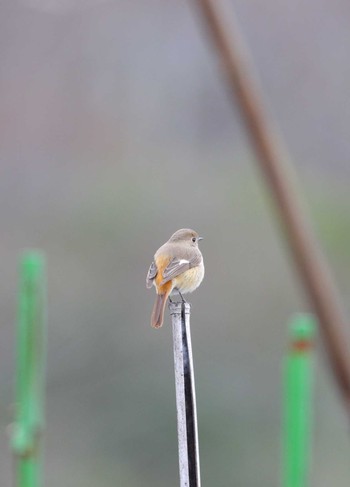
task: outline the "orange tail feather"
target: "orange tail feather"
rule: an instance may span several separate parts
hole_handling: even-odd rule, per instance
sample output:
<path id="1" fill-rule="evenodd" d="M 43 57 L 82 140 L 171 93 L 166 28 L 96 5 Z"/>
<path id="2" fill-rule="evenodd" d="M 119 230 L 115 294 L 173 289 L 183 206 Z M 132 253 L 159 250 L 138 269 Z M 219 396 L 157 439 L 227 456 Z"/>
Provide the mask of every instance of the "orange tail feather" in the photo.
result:
<path id="1" fill-rule="evenodd" d="M 160 328 L 163 324 L 164 318 L 164 314 L 166 302 L 170 292 L 166 292 L 165 294 L 157 294 L 151 318 L 151 326 L 155 328 Z"/>

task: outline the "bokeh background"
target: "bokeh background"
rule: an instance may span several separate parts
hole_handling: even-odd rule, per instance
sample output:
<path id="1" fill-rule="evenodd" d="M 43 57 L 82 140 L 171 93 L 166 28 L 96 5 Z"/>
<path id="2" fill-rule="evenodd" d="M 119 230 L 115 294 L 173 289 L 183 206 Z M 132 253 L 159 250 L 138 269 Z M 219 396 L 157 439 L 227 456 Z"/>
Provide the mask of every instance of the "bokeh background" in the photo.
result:
<path id="1" fill-rule="evenodd" d="M 286 347 L 286 323 L 294 312 L 308 309 L 270 204 L 238 113 L 232 109 L 213 55 L 190 2 L 150 0 L 3 0 L 0 5 L 0 48 L 1 144 L 0 211 L 2 234 L 0 245 L 1 276 L 0 403 L 0 485 L 12 486 L 12 463 L 6 430 L 12 419 L 17 269 L 18 253 L 24 248 L 42 248 L 48 257 L 49 310 L 46 453 L 46 485 L 53 487 L 168 487 L 178 485 L 176 418 L 170 319 L 159 332 L 148 326 L 154 295 L 145 289 L 145 276 L 155 250 L 179 227 L 193 227 L 205 237 L 201 247 L 206 261 L 206 278 L 200 289 L 192 296 L 192 336 L 195 363 L 203 486 L 271 487 L 279 485 L 281 413 L 281 360 Z M 348 308 L 350 289 L 350 195 L 349 191 L 350 117 L 350 6 L 346 0 L 297 2 L 234 0 L 233 5 L 259 73 L 270 110 L 286 142 L 319 238 L 332 267 L 343 299 Z M 315 425 L 312 485 L 319 487 L 346 487 L 350 479 L 348 425 L 319 343 L 316 368 Z"/>

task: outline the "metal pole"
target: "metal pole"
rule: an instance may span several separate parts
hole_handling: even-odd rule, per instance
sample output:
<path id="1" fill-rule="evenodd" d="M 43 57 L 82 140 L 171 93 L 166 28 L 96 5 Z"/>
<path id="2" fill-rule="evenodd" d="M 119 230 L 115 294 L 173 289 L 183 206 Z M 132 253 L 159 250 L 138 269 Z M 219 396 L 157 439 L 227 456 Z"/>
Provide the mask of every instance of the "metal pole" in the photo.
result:
<path id="1" fill-rule="evenodd" d="M 307 487 L 309 483 L 309 474 L 311 450 L 312 408 L 313 362 L 313 352 L 316 327 L 314 318 L 310 315 L 298 314 L 291 320 L 289 332 L 289 348 L 285 356 L 283 373 L 284 385 L 283 451 L 282 487 Z"/>
<path id="2" fill-rule="evenodd" d="M 198 438 L 195 387 L 194 379 L 190 325 L 190 303 L 173 303 L 169 304 L 170 312 L 172 319 L 174 357 L 177 415 L 180 487 L 200 487 L 200 472 Z"/>
<path id="3" fill-rule="evenodd" d="M 16 358 L 17 362 L 16 402 L 15 424 L 11 444 L 16 460 L 16 474 L 15 486 L 20 487 L 39 487 L 41 483 L 41 438 L 44 425 L 44 380 L 45 346 L 46 342 L 45 335 L 45 320 L 46 316 L 45 295 L 45 263 L 44 258 L 39 252 L 26 252 L 22 257 L 20 265 L 20 279 L 17 342 Z"/>

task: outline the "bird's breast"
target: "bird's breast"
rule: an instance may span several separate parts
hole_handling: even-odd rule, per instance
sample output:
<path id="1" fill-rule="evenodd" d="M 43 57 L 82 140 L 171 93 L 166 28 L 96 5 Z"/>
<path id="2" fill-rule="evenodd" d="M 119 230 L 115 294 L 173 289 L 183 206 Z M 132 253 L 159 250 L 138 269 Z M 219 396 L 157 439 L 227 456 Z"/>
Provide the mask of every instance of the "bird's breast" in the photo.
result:
<path id="1" fill-rule="evenodd" d="M 189 293 L 194 291 L 201 283 L 204 277 L 205 270 L 203 262 L 199 265 L 184 272 L 178 276 L 173 279 L 174 288 L 176 288 L 182 293 Z"/>

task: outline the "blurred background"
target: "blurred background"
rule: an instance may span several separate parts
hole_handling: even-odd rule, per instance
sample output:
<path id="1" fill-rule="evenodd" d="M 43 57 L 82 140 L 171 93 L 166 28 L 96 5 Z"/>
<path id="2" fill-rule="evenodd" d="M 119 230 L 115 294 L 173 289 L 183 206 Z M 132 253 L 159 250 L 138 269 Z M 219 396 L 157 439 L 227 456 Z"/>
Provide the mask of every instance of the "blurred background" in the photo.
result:
<path id="1" fill-rule="evenodd" d="M 0 122 L 1 126 L 0 207 L 2 238 L 0 244 L 1 273 L 0 408 L 0 484 L 11 486 L 12 464 L 6 429 L 13 416 L 14 339 L 18 254 L 24 248 L 42 248 L 48 257 L 49 317 L 46 452 L 46 485 L 53 487 L 159 487 L 179 485 L 171 328 L 168 315 L 163 329 L 155 332 L 149 324 L 155 292 L 145 289 L 145 276 L 155 250 L 179 227 L 192 227 L 205 237 L 201 247 L 206 262 L 206 277 L 200 289 L 191 297 L 193 349 L 195 364 L 203 486 L 271 487 L 279 484 L 281 414 L 281 359 L 286 347 L 286 324 L 292 313 L 308 309 L 275 219 L 273 207 L 262 182 L 237 111 L 233 111 L 214 56 L 207 43 L 191 2 L 150 0 L 3 0 L 0 5 Z M 297 2 L 235 0 L 232 4 L 253 57 L 271 111 L 287 144 L 321 244 L 332 266 L 345 304 L 350 293 L 350 139 L 348 135 L 350 83 L 350 6 L 346 0 Z M 350 479 L 348 425 L 319 342 L 315 394 L 315 428 L 312 485 L 319 487 L 346 487 Z"/>

